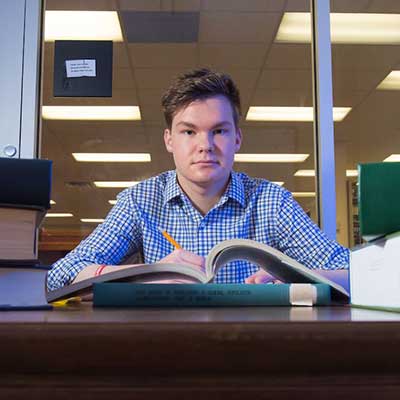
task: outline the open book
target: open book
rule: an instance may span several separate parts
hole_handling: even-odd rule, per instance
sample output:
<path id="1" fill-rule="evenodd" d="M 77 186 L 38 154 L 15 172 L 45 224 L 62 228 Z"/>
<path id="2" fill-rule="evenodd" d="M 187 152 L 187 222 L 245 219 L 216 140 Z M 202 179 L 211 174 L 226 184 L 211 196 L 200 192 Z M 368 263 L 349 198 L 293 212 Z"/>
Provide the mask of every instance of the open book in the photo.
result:
<path id="1" fill-rule="evenodd" d="M 330 286 L 333 300 L 346 301 L 349 295 L 346 289 L 331 279 L 330 275 L 340 271 L 333 271 L 311 270 L 276 249 L 264 244 L 248 239 L 229 239 L 221 242 L 213 247 L 206 258 L 205 272 L 189 265 L 177 264 L 164 264 L 160 263 L 132 265 L 110 266 L 105 267 L 100 275 L 95 276 L 98 266 L 94 265 L 86 267 L 70 285 L 61 288 L 47 293 L 47 300 L 50 302 L 68 297 L 85 295 L 91 292 L 93 283 L 117 281 L 129 281 L 137 283 L 211 283 L 218 270 L 229 262 L 239 260 L 249 261 L 263 269 L 284 283 L 324 283 Z"/>

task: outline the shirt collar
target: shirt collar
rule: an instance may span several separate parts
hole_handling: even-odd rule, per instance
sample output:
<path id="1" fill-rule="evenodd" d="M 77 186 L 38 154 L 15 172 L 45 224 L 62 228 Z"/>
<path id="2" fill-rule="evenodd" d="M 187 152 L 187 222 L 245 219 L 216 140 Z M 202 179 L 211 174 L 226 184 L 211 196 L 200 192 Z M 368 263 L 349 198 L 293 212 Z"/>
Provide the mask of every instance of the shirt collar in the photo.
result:
<path id="1" fill-rule="evenodd" d="M 231 178 L 227 188 L 221 199 L 222 200 L 230 198 L 236 201 L 243 207 L 245 207 L 245 199 L 244 186 L 242 181 L 239 176 L 240 175 L 233 171 L 231 173 Z"/>
<path id="2" fill-rule="evenodd" d="M 236 201 L 244 207 L 245 207 L 245 196 L 243 183 L 239 176 L 236 172 L 232 171 L 231 174 L 231 178 L 227 188 L 220 201 L 225 201 L 231 198 Z M 164 205 L 173 199 L 181 196 L 182 191 L 177 181 L 176 172 L 175 170 L 168 174 L 166 185 L 164 192 L 164 196 L 163 203 Z"/>
<path id="3" fill-rule="evenodd" d="M 174 198 L 179 197 L 182 193 L 177 181 L 176 175 L 176 171 L 174 170 L 175 171 L 170 171 L 170 173 L 168 174 L 165 188 L 164 193 L 163 205 L 164 205 Z"/>

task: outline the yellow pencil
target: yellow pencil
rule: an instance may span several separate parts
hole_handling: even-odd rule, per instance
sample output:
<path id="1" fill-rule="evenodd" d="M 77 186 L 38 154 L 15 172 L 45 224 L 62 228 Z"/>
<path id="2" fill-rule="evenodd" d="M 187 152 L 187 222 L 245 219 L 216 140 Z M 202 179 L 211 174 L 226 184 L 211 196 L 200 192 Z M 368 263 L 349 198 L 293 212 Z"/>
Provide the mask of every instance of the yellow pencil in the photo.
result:
<path id="1" fill-rule="evenodd" d="M 54 306 L 55 307 L 63 307 L 69 305 L 67 304 L 79 303 L 81 302 L 81 298 L 79 297 L 72 297 L 64 300 L 55 301 L 50 304 Z"/>
<path id="2" fill-rule="evenodd" d="M 182 247 L 170 236 L 166 230 L 162 230 L 160 229 L 164 237 L 177 249 L 181 249 Z"/>

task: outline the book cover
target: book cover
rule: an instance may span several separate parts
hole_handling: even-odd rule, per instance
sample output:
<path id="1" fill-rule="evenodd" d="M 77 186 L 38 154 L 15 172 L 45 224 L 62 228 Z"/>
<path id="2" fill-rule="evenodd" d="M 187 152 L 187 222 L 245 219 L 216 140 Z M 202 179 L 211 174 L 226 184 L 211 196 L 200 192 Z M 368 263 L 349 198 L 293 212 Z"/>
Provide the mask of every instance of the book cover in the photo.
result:
<path id="1" fill-rule="evenodd" d="M 398 206 L 400 197 L 400 162 L 383 162 L 375 163 L 359 164 L 358 169 L 358 192 L 360 231 L 363 238 L 368 241 L 400 230 L 400 207 Z"/>
<path id="2" fill-rule="evenodd" d="M 52 161 L 39 159 L 20 159 L 0 158 L 0 171 L 7 171 L 7 173 L 0 174 L 0 186 L 3 190 L 0 190 L 0 204 L 22 207 L 37 207 L 41 209 L 50 209 L 51 175 Z"/>
<path id="3" fill-rule="evenodd" d="M 327 305 L 331 303 L 331 297 L 330 286 L 325 284 L 266 284 L 262 285 L 242 284 L 150 284 L 119 283 L 95 283 L 93 291 L 93 306 L 98 307 L 169 307 L 234 306 L 300 306 Z"/>
<path id="4" fill-rule="evenodd" d="M 45 283 L 48 267 L 38 267 L 14 266 L 10 268 L 4 267 L 0 267 L 0 311 L 35 310 L 52 309 L 52 306 L 48 304 L 45 294 Z"/>

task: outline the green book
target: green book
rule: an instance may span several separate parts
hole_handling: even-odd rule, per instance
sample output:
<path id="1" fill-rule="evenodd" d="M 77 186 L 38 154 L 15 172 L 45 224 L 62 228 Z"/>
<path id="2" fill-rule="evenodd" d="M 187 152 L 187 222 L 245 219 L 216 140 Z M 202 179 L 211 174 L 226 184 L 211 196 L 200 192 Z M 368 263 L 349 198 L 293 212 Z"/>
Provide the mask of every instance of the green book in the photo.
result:
<path id="1" fill-rule="evenodd" d="M 359 209 L 360 231 L 363 238 L 368 241 L 400 230 L 400 209 L 399 205 L 400 193 L 400 162 L 382 162 L 378 163 L 359 164 L 358 169 L 358 197 Z"/>
<path id="2" fill-rule="evenodd" d="M 185 307 L 208 306 L 299 306 L 326 305 L 331 304 L 331 295 L 330 286 L 326 284 L 140 284 L 121 282 L 110 282 L 106 283 L 95 283 L 93 290 L 93 307 Z"/>

